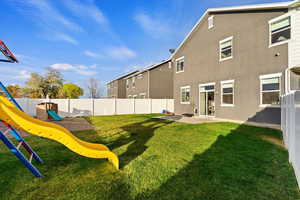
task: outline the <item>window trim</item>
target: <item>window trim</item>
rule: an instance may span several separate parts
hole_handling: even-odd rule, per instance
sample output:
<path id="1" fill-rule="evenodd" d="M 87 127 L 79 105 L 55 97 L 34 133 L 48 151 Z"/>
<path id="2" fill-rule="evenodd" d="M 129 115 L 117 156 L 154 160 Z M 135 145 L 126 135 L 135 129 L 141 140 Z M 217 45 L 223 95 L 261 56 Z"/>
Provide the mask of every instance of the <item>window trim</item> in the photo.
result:
<path id="1" fill-rule="evenodd" d="M 185 66 L 184 68 L 183 66 L 183 70 L 179 71 L 177 71 L 177 64 L 178 62 L 183 60 L 184 64 L 185 62 L 185 57 L 183 56 L 178 58 L 175 60 L 176 67 L 175 65 L 175 68 L 176 74 L 179 73 L 185 72 L 184 71 Z"/>
<path id="2" fill-rule="evenodd" d="M 188 102 L 182 102 L 182 89 L 190 89 L 189 93 L 190 92 L 191 94 L 191 86 L 184 86 L 180 87 L 180 103 L 183 104 L 190 104 L 190 98 Z M 191 98 L 191 95 L 190 96 Z"/>
<path id="3" fill-rule="evenodd" d="M 214 26 L 214 15 L 212 15 L 208 17 L 208 29 L 212 29 Z"/>
<path id="4" fill-rule="evenodd" d="M 136 86 L 136 77 L 134 75 L 132 78 L 132 88 L 135 88 Z"/>
<path id="5" fill-rule="evenodd" d="M 235 80 L 225 80 L 227 81 L 222 81 L 220 82 L 221 86 L 221 107 L 235 107 Z M 223 84 L 227 84 L 228 83 L 233 83 L 233 93 L 232 91 L 233 99 L 233 104 L 229 104 L 223 103 Z"/>
<path id="6" fill-rule="evenodd" d="M 219 62 L 220 62 L 234 58 L 233 57 L 233 36 L 229 36 L 231 37 L 228 37 L 220 41 L 219 42 Z M 229 41 L 232 40 L 231 55 L 230 57 L 222 58 L 221 51 L 221 44 L 225 42 Z"/>
<path id="7" fill-rule="evenodd" d="M 269 104 L 263 104 L 262 101 L 263 92 L 262 89 L 263 87 L 262 80 L 267 79 L 275 78 L 279 78 L 279 95 L 280 97 L 282 92 L 281 85 L 282 87 L 282 82 L 281 77 L 282 79 L 282 74 L 281 72 L 279 73 L 275 73 L 271 74 L 261 75 L 259 76 L 260 84 L 260 103 L 259 107 L 270 107 L 279 108 L 281 107 L 280 103 L 279 105 Z"/>
<path id="8" fill-rule="evenodd" d="M 126 89 L 129 89 L 130 85 L 129 84 L 129 79 L 126 79 Z"/>
<path id="9" fill-rule="evenodd" d="M 139 74 L 138 76 L 137 74 L 137 79 L 141 79 L 145 77 L 144 76 L 143 74 Z"/>
<path id="10" fill-rule="evenodd" d="M 144 97 L 145 95 L 145 98 L 142 99 L 146 99 L 146 94 L 147 93 L 141 93 L 140 92 L 139 97 L 143 95 Z"/>
<path id="11" fill-rule="evenodd" d="M 290 39 L 280 42 L 272 44 L 271 31 L 271 24 L 273 23 L 289 17 L 290 17 L 291 24 L 290 25 L 292 30 L 292 17 L 290 13 L 286 13 L 286 14 L 279 16 L 268 21 L 269 29 L 269 33 L 268 31 L 269 37 L 269 48 L 270 48 L 281 45 L 288 43 L 289 43 L 292 38 L 292 32 L 291 30 L 291 35 Z"/>

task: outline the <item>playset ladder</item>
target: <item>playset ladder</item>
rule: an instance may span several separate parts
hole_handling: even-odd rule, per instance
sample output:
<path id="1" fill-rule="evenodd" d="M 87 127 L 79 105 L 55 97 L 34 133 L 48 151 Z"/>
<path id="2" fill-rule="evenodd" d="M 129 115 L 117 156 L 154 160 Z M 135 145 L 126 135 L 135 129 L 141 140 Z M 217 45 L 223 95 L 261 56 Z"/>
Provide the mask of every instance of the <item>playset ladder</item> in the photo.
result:
<path id="1" fill-rule="evenodd" d="M 9 124 L 3 121 L 2 121 L 8 129 L 4 131 L 5 132 L 0 131 L 0 140 L 2 140 L 5 145 L 9 148 L 11 152 L 15 154 L 19 159 L 36 177 L 40 177 L 42 176 L 40 172 L 32 165 L 32 159 L 34 159 L 38 162 L 42 163 L 43 162 L 39 156 L 33 151 L 29 144 L 26 143 L 26 142 L 19 133 L 16 129 Z M 5 62 L 18 63 L 17 59 L 11 52 L 4 43 L 4 42 L 0 40 L 0 50 L 7 59 L 7 60 L 0 59 L 0 61 Z M 20 110 L 24 112 L 22 108 L 13 97 L 9 92 L 5 86 L 0 82 L 0 92 L 2 88 L 2 90 L 10 101 Z M 13 136 L 19 143 L 16 147 L 6 135 L 9 134 Z M 29 154 L 30 156 L 28 160 L 20 150 L 22 146 Z"/>
<path id="2" fill-rule="evenodd" d="M 19 134 L 13 127 L 8 124 L 7 124 L 4 122 L 7 128 L 4 132 L 0 131 L 0 138 L 3 142 L 18 159 L 37 177 L 42 177 L 41 173 L 40 173 L 32 163 L 33 158 L 34 159 L 38 162 L 41 163 L 43 162 L 39 156 L 35 153 L 29 145 Z M 19 142 L 17 146 L 16 147 L 13 143 L 6 135 L 9 134 L 9 133 L 14 136 L 17 140 Z M 24 157 L 26 156 L 20 151 L 21 146 L 22 147 L 29 153 L 29 158 Z"/>
<path id="3" fill-rule="evenodd" d="M 0 131 L 0 138 L 3 142 L 18 159 L 37 177 L 42 177 L 41 173 L 34 167 L 32 163 L 32 159 L 34 159 L 38 162 L 41 163 L 43 162 L 39 156 L 33 150 L 20 134 L 14 127 L 7 123 L 3 121 L 2 120 L 3 123 L 7 128 L 4 132 Z M 11 102 L 19 109 L 24 112 L 20 105 L 17 102 L 9 92 L 5 86 L 0 82 L 0 87 Z M 19 143 L 17 147 L 12 143 L 10 139 L 5 135 L 9 134 L 15 138 Z M 21 146 L 22 147 L 28 152 L 30 156 L 28 160 L 20 150 Z"/>

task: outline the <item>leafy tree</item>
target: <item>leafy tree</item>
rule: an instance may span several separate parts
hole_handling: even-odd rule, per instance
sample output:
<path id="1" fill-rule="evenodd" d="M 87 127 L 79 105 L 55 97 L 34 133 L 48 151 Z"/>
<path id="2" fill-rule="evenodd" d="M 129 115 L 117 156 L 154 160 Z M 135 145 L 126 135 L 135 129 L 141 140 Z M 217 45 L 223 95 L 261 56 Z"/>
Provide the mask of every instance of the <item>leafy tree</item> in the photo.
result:
<path id="1" fill-rule="evenodd" d="M 59 93 L 60 88 L 63 84 L 63 80 L 64 82 L 62 75 L 59 71 L 52 68 L 48 68 L 47 70 L 48 70 L 43 82 L 42 89 L 43 87 L 43 93 L 46 98 L 47 96 L 51 98 L 57 98 Z"/>
<path id="2" fill-rule="evenodd" d="M 59 94 L 61 95 L 58 95 L 62 98 L 68 98 L 77 99 L 84 94 L 83 90 L 75 84 L 70 83 L 66 83 L 61 86 Z"/>
<path id="3" fill-rule="evenodd" d="M 21 89 L 19 85 L 17 84 L 15 85 L 10 85 L 6 87 L 10 94 L 15 98 L 20 98 L 21 96 L 21 91 L 20 91 Z M 6 96 L 5 95 L 4 93 L 0 93 L 2 96 Z"/>
<path id="4" fill-rule="evenodd" d="M 44 97 L 43 94 L 42 87 L 44 80 L 44 78 L 43 77 L 36 73 L 31 73 L 31 75 L 29 79 L 25 82 L 26 88 L 24 88 L 22 92 L 23 92 L 24 96 L 34 98 L 40 98 Z"/>
<path id="5" fill-rule="evenodd" d="M 44 98 L 48 97 L 53 98 L 58 98 L 58 96 L 59 90 L 63 83 L 63 81 L 62 74 L 58 71 L 54 69 L 50 68 L 48 68 L 45 77 L 42 76 L 36 73 L 32 73 L 30 78 L 29 79 L 25 84 L 27 88 L 27 89 L 23 91 L 25 92 L 27 97 L 28 96 L 34 98 Z"/>

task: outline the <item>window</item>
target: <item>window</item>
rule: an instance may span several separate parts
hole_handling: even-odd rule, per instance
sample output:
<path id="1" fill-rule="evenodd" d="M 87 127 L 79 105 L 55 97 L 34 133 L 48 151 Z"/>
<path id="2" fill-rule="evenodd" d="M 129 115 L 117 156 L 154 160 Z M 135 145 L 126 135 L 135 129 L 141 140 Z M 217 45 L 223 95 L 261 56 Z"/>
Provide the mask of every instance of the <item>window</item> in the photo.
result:
<path id="1" fill-rule="evenodd" d="M 137 79 L 142 79 L 143 78 L 143 74 L 139 74 L 137 77 Z"/>
<path id="2" fill-rule="evenodd" d="M 277 18 L 269 22 L 270 36 L 270 44 L 271 46 L 277 44 L 275 45 L 286 43 L 291 37 L 291 20 L 290 16 L 282 18 L 281 16 L 279 19 Z"/>
<path id="3" fill-rule="evenodd" d="M 261 90 L 261 105 L 279 105 L 280 103 L 280 93 L 281 93 L 280 89 L 280 85 L 281 73 L 277 74 L 266 75 L 260 76 Z"/>
<path id="4" fill-rule="evenodd" d="M 221 93 L 222 91 L 221 100 L 221 106 L 233 106 L 234 104 L 234 80 L 231 80 L 227 81 L 222 81 L 221 84 Z"/>
<path id="5" fill-rule="evenodd" d="M 181 92 L 181 104 L 189 104 L 190 102 L 190 86 L 185 86 L 187 87 L 182 87 L 180 88 Z"/>
<path id="6" fill-rule="evenodd" d="M 176 73 L 183 72 L 184 72 L 184 57 L 180 57 L 182 58 L 178 58 L 176 61 Z"/>
<path id="7" fill-rule="evenodd" d="M 214 16 L 210 16 L 208 19 L 208 29 L 210 29 L 214 27 Z"/>
<path id="8" fill-rule="evenodd" d="M 228 37 L 230 38 L 227 38 L 219 42 L 219 46 L 220 52 L 219 51 L 220 57 L 220 61 L 227 60 L 227 59 L 231 59 L 233 56 L 233 37 Z"/>
<path id="9" fill-rule="evenodd" d="M 129 79 L 127 79 L 126 82 L 126 88 L 129 88 Z"/>
<path id="10" fill-rule="evenodd" d="M 145 99 L 146 97 L 146 93 L 143 93 L 139 94 L 140 99 Z"/>
<path id="11" fill-rule="evenodd" d="M 134 89 L 136 84 L 135 83 L 135 77 L 132 77 L 132 86 Z"/>

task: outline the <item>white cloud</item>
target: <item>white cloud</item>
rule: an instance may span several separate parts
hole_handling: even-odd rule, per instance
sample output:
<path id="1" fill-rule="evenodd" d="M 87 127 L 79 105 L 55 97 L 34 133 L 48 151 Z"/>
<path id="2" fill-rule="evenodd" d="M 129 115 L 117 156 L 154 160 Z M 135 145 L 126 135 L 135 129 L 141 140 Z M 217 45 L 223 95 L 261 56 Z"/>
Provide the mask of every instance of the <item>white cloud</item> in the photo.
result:
<path id="1" fill-rule="evenodd" d="M 74 66 L 69 64 L 54 64 L 50 66 L 52 69 L 61 70 L 70 70 L 74 69 Z"/>
<path id="2" fill-rule="evenodd" d="M 26 79 L 30 78 L 31 74 L 30 72 L 25 70 L 22 70 L 18 73 L 20 74 L 18 74 L 13 78 L 16 79 Z"/>
<path id="3" fill-rule="evenodd" d="M 73 12 L 78 16 L 83 16 L 89 18 L 93 20 L 100 25 L 105 26 L 107 26 L 109 23 L 108 19 L 106 17 L 100 9 L 95 5 L 92 2 L 88 3 L 89 2 L 80 3 L 80 1 L 69 0 L 65 0 L 64 2 L 67 8 L 71 10 Z"/>
<path id="4" fill-rule="evenodd" d="M 146 33 L 150 35 L 155 38 L 165 37 L 171 33 L 171 28 L 165 18 L 154 17 L 146 14 L 147 13 L 141 12 L 139 13 L 137 13 L 134 17 L 134 19 Z"/>
<path id="5" fill-rule="evenodd" d="M 46 0 L 26 0 L 28 1 L 20 0 L 13 0 L 19 8 L 23 7 L 21 8 L 24 13 L 33 17 L 33 21 L 41 26 L 43 26 L 48 29 L 54 28 L 58 28 L 57 25 L 60 25 L 64 27 L 73 31 L 83 31 L 83 29 L 77 24 L 68 19 L 62 14 L 53 6 L 51 5 L 50 1 Z"/>
<path id="6" fill-rule="evenodd" d="M 94 58 L 102 58 L 103 56 L 103 55 L 93 52 L 89 50 L 87 50 L 83 52 L 84 55 Z"/>
<path id="7" fill-rule="evenodd" d="M 113 47 L 106 50 L 106 54 L 110 57 L 116 59 L 120 59 L 120 60 L 133 58 L 137 56 L 135 52 L 132 50 L 128 48 L 123 46 L 124 47 Z"/>
<path id="8" fill-rule="evenodd" d="M 33 23 L 37 25 L 40 29 L 38 35 L 45 39 L 52 40 L 58 40 L 67 42 L 77 46 L 78 42 L 75 39 L 65 33 L 68 32 L 82 32 L 84 31 L 82 27 L 65 16 L 56 8 L 52 5 L 54 1 L 44 0 L 11 0 L 16 8 L 23 14 L 31 19 Z"/>
<path id="9" fill-rule="evenodd" d="M 75 39 L 68 35 L 64 33 L 58 33 L 56 34 L 54 39 L 59 40 L 61 40 L 69 43 L 74 45 L 78 45 L 78 43 Z"/>
<path id="10" fill-rule="evenodd" d="M 88 66 L 84 65 L 73 65 L 65 63 L 58 63 L 50 66 L 50 68 L 56 69 L 57 70 L 68 71 L 72 71 L 78 74 L 86 76 L 92 76 L 97 74 L 97 72 L 93 69 L 95 69 L 98 67 L 95 65 Z"/>
<path id="11" fill-rule="evenodd" d="M 130 59 L 135 57 L 137 56 L 135 52 L 127 47 L 123 46 L 118 46 L 120 47 L 111 47 L 104 50 L 100 53 L 96 53 L 92 51 L 88 50 L 84 51 L 83 54 L 90 57 L 95 58 L 102 58 L 100 59 L 106 58 L 122 60 Z"/>

